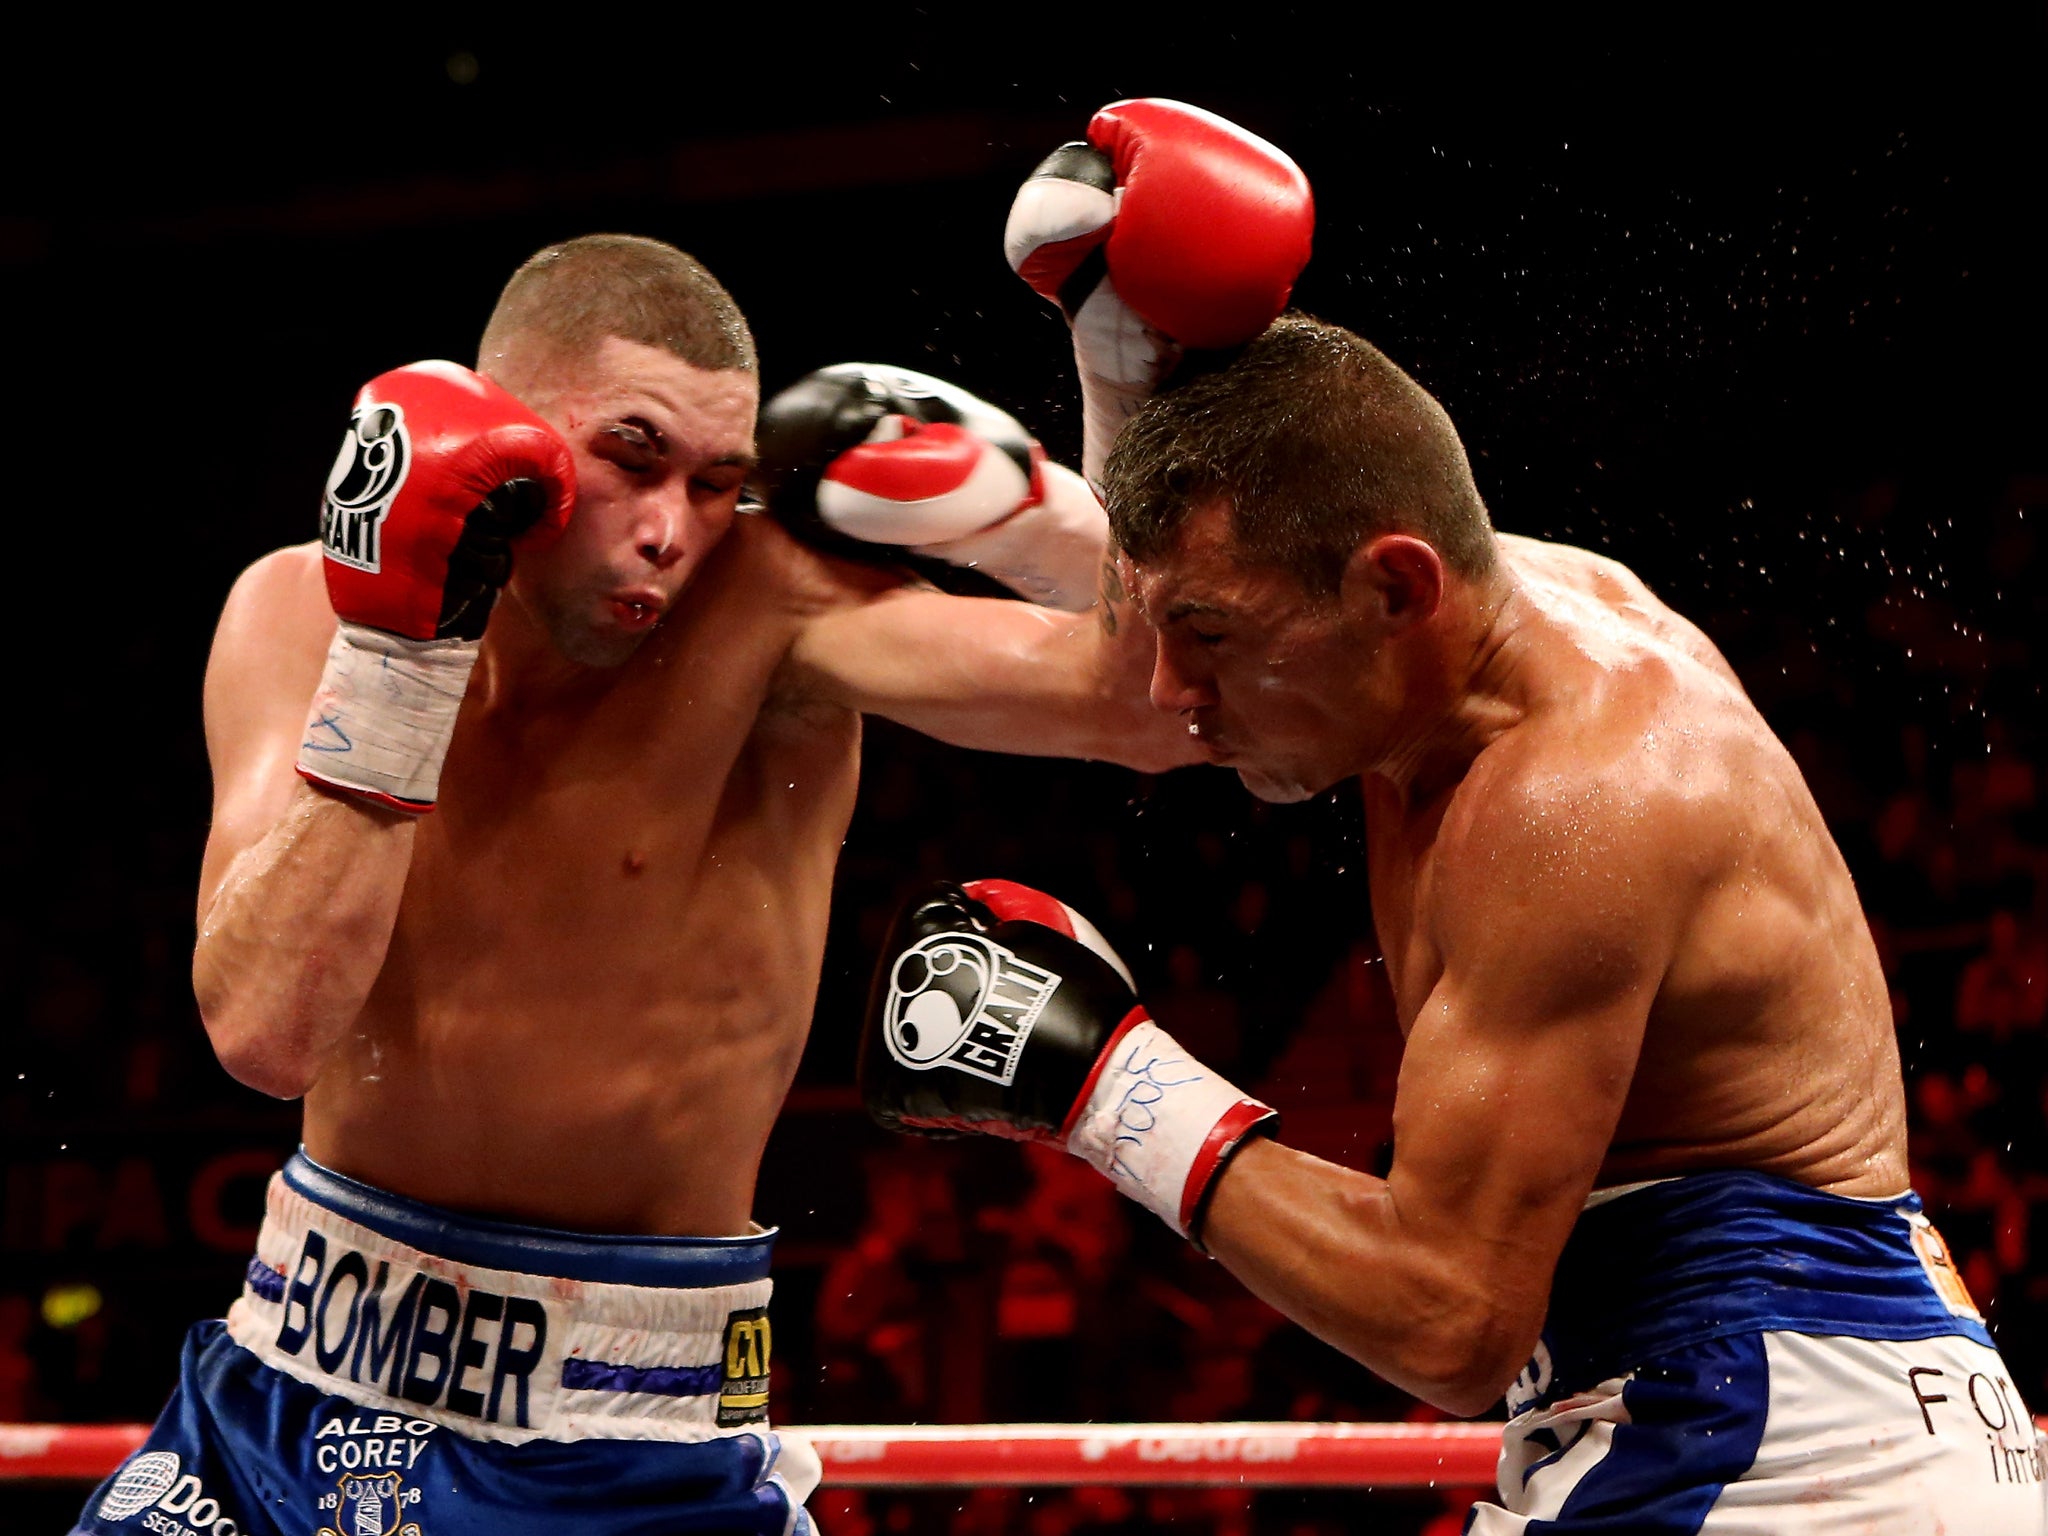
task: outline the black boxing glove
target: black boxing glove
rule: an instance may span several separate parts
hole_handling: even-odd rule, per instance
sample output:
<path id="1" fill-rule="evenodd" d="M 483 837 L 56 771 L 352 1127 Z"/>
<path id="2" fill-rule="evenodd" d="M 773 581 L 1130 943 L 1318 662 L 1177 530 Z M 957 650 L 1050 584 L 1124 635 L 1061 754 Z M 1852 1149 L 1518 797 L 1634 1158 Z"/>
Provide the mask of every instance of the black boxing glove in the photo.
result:
<path id="1" fill-rule="evenodd" d="M 910 370 L 857 362 L 818 370 L 771 398 L 760 410 L 755 488 L 776 518 L 807 541 L 839 553 L 868 557 L 893 549 L 979 571 L 1035 603 L 1077 612 L 1092 606 L 1107 545 L 1106 516 L 1082 478 L 1048 460 L 1017 419 L 962 389 Z"/>
<path id="2" fill-rule="evenodd" d="M 1053 897 L 1008 881 L 984 880 L 966 884 L 935 883 L 904 908 L 887 939 L 872 991 L 860 1048 L 859 1077 L 864 1102 L 875 1121 L 893 1130 L 929 1133 L 979 1133 L 1065 1146 L 1185 1236 L 1196 1237 L 1209 1188 L 1248 1136 L 1273 1130 L 1277 1113 L 1188 1056 L 1144 1011 L 1126 967 L 1090 922 Z"/>

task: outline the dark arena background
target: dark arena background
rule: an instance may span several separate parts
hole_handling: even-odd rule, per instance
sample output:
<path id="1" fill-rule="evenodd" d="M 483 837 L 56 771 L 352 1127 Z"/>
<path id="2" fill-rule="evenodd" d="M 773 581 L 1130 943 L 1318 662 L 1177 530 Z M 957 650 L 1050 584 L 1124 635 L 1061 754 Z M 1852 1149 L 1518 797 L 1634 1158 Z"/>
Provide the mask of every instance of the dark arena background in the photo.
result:
<path id="1" fill-rule="evenodd" d="M 2041 670 L 2048 561 L 2048 330 L 2042 298 L 2043 22 L 2039 6 L 1970 19 L 1697 11 L 1655 33 L 1265 6 L 1222 22 L 902 6 L 819 27 L 796 13 L 718 24 L 693 8 L 566 11 L 539 29 L 350 10 L 226 29 L 101 36 L 100 22 L 12 49 L 0 258 L 7 317 L 9 714 L 0 843 L 0 1420 L 146 1421 L 164 1399 L 185 1324 L 224 1309 L 247 1261 L 265 1177 L 295 1142 L 296 1112 L 229 1081 L 212 1059 L 189 990 L 195 880 L 209 812 L 198 690 L 213 621 L 234 574 L 268 548 L 308 538 L 350 395 L 367 376 L 421 356 L 467 360 L 503 277 L 539 245 L 596 229 L 659 235 L 703 258 L 755 324 L 768 390 L 841 359 L 891 361 L 943 374 L 1013 410 L 1071 463 L 1079 420 L 1064 327 L 1003 266 L 999 232 L 1016 181 L 1108 99 L 1167 94 L 1222 112 L 1293 152 L 1317 189 L 1318 243 L 1296 301 L 1371 337 L 1448 405 L 1501 529 L 1580 543 L 1626 561 L 1720 644 L 1801 764 L 1856 874 L 1890 977 L 1913 1114 L 1913 1173 L 2035 1411 L 2048 1410 L 2048 802 Z M 1077 1164 L 1002 1144 L 897 1142 L 868 1127 L 851 1090 L 852 1046 L 875 944 L 897 898 L 935 873 L 1032 881 L 1099 917 L 1180 1039 L 1284 1110 L 1287 1140 L 1360 1168 L 1384 1167 L 1398 1045 L 1371 928 L 1355 793 L 1269 809 L 1215 769 L 1167 775 L 952 750 L 873 724 L 812 1042 L 759 1186 L 758 1219 L 780 1227 L 774 1395 L 786 1423 L 1404 1418 L 1428 1414 L 1283 1321 Z M 828 1533 L 1455 1531 L 1469 1494 L 982 1489 L 950 1495 L 820 1492 L 812 1505 Z M 82 1486 L 0 1486 L 0 1528 L 63 1530 Z"/>

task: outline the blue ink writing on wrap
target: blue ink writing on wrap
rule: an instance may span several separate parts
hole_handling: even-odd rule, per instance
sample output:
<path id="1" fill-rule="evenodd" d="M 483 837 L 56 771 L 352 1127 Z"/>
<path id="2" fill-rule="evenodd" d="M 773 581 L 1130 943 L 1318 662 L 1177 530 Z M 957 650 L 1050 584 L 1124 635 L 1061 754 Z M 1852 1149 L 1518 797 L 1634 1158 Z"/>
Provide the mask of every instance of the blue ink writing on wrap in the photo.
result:
<path id="1" fill-rule="evenodd" d="M 1197 1064 L 1184 1057 L 1144 1056 L 1152 1047 L 1149 1043 L 1134 1047 L 1120 1065 L 1120 1070 L 1132 1079 L 1117 1105 L 1118 1134 L 1112 1139 L 1109 1175 L 1140 1184 L 1142 1179 L 1125 1160 L 1127 1154 L 1134 1155 L 1160 1120 L 1157 1108 L 1173 1089 L 1203 1080 L 1205 1074 Z"/>
<path id="2" fill-rule="evenodd" d="M 307 736 L 301 745 L 302 750 L 331 753 L 351 752 L 354 744 L 341 726 L 339 714 L 325 714 L 309 723 Z M 318 733 L 324 731 L 331 733 L 332 740 L 318 739 Z"/>

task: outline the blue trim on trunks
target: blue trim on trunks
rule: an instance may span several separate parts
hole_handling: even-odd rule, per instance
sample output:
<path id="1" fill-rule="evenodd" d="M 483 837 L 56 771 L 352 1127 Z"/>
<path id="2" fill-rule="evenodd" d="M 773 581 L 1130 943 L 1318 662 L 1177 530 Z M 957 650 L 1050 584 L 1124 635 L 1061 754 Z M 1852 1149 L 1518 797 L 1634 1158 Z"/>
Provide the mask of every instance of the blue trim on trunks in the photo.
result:
<path id="1" fill-rule="evenodd" d="M 447 1211 L 371 1186 L 321 1166 L 300 1150 L 285 1164 L 282 1177 L 292 1190 L 338 1215 L 394 1241 L 452 1262 L 522 1274 L 589 1282 L 680 1289 L 702 1289 L 757 1281 L 769 1277 L 774 1231 L 735 1237 L 610 1236 L 543 1228 Z M 266 1282 L 256 1280 L 252 1266 L 251 1281 L 261 1295 Z"/>
<path id="2" fill-rule="evenodd" d="M 282 1302 L 288 1285 L 285 1276 L 265 1263 L 261 1258 L 252 1256 L 245 1272 L 246 1283 L 255 1293 L 266 1301 L 274 1304 Z"/>
<path id="3" fill-rule="evenodd" d="M 565 1389 L 644 1393 L 675 1397 L 707 1396 L 720 1391 L 724 1378 L 722 1366 L 682 1367 L 640 1367 L 610 1364 L 572 1356 L 562 1361 L 561 1384 Z"/>
<path id="4" fill-rule="evenodd" d="M 1544 1337 L 1553 1362 L 1552 1398 L 1624 1372 L 1638 1362 L 1707 1340 L 1772 1330 L 1873 1339 L 1906 1340 L 1954 1334 L 1992 1345 L 1983 1323 L 1948 1311 L 1914 1248 L 1910 1218 L 1921 1213 L 1917 1194 L 1881 1201 L 1844 1198 L 1772 1175 L 1737 1170 L 1690 1175 L 1656 1183 L 1597 1205 L 1581 1214 L 1557 1267 Z"/>

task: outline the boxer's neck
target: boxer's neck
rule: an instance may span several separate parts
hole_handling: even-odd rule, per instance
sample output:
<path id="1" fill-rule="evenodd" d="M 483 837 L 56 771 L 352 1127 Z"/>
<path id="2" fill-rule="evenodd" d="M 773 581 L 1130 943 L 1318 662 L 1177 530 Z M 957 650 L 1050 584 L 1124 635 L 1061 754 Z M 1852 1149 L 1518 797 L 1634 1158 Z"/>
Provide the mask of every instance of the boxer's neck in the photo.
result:
<path id="1" fill-rule="evenodd" d="M 1518 639 L 1526 607 L 1504 565 L 1497 565 L 1485 577 L 1447 580 L 1439 607 L 1430 621 L 1389 640 L 1382 661 L 1379 706 L 1391 724 L 1381 750 L 1364 771 L 1388 781 L 1405 802 L 1429 799 L 1459 779 L 1483 750 L 1522 719 L 1527 711 L 1526 678 Z"/>

